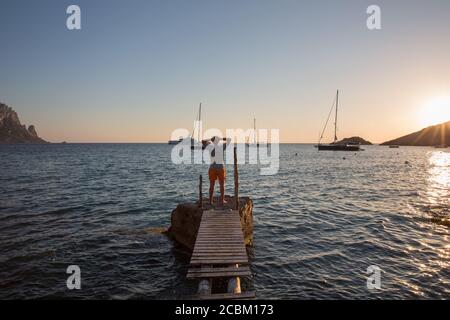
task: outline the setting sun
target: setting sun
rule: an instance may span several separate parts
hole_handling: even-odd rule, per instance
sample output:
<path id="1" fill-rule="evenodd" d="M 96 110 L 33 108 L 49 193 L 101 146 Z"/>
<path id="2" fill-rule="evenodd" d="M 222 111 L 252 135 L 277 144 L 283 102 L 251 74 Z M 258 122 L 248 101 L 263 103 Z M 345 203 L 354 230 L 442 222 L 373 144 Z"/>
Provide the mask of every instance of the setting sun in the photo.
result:
<path id="1" fill-rule="evenodd" d="M 420 121 L 423 126 L 429 126 L 434 125 L 448 121 L 450 121 L 450 95 L 445 97 L 441 97 L 433 99 L 427 102 L 422 108 L 419 113 L 419 117 Z"/>

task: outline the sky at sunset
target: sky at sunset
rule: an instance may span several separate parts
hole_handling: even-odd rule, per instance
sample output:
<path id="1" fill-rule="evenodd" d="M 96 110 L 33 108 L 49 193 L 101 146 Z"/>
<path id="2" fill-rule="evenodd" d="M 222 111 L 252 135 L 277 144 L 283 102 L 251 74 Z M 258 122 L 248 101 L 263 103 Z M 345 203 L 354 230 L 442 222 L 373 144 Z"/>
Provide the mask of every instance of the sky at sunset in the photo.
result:
<path id="1" fill-rule="evenodd" d="M 166 142 L 175 128 L 185 128 L 191 131 L 199 102 L 204 103 L 203 118 L 206 128 L 251 128 L 255 116 L 258 128 L 279 128 L 282 142 L 316 142 L 326 119 L 337 88 L 341 92 L 338 137 L 358 135 L 376 144 L 418 130 L 427 125 L 450 120 L 450 0 L 419 1 L 415 0 L 369 1 L 220 0 L 121 1 L 47 0 L 37 1 L 5 0 L 0 2 L 0 101 L 14 108 L 18 113 L 22 123 L 35 125 L 40 136 L 52 142 Z M 81 6 L 82 29 L 69 31 L 66 27 L 66 9 L 71 3 Z M 368 30 L 366 9 L 372 3 L 381 7 L 382 30 Z M 324 140 L 332 140 L 331 125 Z"/>

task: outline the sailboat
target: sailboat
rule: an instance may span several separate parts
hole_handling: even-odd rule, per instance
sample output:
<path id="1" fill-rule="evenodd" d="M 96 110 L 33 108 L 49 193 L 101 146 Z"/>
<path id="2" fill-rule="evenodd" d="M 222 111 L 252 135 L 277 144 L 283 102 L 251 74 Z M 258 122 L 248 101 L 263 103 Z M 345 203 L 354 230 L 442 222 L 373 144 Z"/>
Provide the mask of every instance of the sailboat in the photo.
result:
<path id="1" fill-rule="evenodd" d="M 200 125 L 201 117 L 202 102 L 201 104 L 200 102 L 198 113 L 196 117 L 192 133 L 190 137 L 191 148 L 194 149 L 198 147 L 199 149 L 202 145 L 197 146 L 198 142 L 200 141 L 201 129 L 202 128 L 198 128 L 197 135 L 197 140 L 194 139 L 193 135 L 194 135 L 197 124 Z M 176 145 L 182 142 L 185 138 L 181 137 L 177 140 L 169 140 L 168 143 L 170 145 Z"/>
<path id="2" fill-rule="evenodd" d="M 200 103 L 196 121 L 195 120 L 193 131 L 191 135 L 191 148 L 192 150 L 199 149 L 205 149 L 206 146 L 204 144 L 201 138 L 201 134 L 202 128 L 200 127 L 201 121 L 202 103 Z M 194 138 L 195 128 L 196 130 L 197 125 L 199 126 L 197 129 L 197 139 Z"/>
<path id="3" fill-rule="evenodd" d="M 251 145 L 249 144 L 257 145 L 255 146 L 259 147 L 259 143 L 257 138 L 256 123 L 256 118 L 254 118 L 253 121 L 254 132 L 253 139 L 253 143 L 250 143 L 249 139 L 247 139 L 246 147 L 247 145 L 247 147 Z"/>
<path id="4" fill-rule="evenodd" d="M 319 151 L 359 151 L 361 150 L 359 145 L 355 145 L 344 143 L 340 143 L 338 142 L 337 133 L 337 123 L 338 111 L 339 95 L 339 91 L 338 89 L 336 96 L 335 102 L 332 107 L 329 114 L 323 130 L 321 135 L 319 139 L 319 142 L 317 146 Z M 335 106 L 335 119 L 334 126 L 335 124 L 334 133 L 334 140 L 332 143 L 328 144 L 321 144 L 320 142 L 322 138 L 329 120 L 332 111 Z"/>
<path id="5" fill-rule="evenodd" d="M 264 146 L 270 146 L 269 142 L 267 140 L 263 142 L 260 142 L 258 138 L 258 133 L 256 127 L 256 118 L 254 118 L 253 121 L 254 136 L 253 137 L 253 142 L 254 143 L 250 143 L 250 138 L 248 138 L 246 144 L 244 144 L 248 147 L 252 144 L 252 145 L 256 145 L 257 147 Z"/>

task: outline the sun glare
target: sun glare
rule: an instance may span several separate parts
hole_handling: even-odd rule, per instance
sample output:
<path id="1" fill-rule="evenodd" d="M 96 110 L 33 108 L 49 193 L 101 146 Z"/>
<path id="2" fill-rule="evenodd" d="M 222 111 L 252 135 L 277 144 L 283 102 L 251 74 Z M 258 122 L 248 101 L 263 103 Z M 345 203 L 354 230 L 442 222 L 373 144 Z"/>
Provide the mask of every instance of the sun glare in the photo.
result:
<path id="1" fill-rule="evenodd" d="M 450 96 L 444 97 L 436 98 L 427 102 L 422 108 L 419 113 L 420 121 L 423 126 L 429 126 L 434 125 L 448 121 L 450 121 Z"/>

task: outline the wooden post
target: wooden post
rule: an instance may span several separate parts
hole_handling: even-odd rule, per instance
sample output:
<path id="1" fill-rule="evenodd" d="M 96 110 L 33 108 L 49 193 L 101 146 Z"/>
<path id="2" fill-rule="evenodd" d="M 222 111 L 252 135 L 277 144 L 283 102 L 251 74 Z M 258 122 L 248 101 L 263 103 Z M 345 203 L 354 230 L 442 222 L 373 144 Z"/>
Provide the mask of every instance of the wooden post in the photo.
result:
<path id="1" fill-rule="evenodd" d="M 200 175 L 199 178 L 199 207 L 201 208 L 203 207 L 203 203 L 202 186 L 202 175 Z"/>
<path id="2" fill-rule="evenodd" d="M 198 294 L 201 295 L 211 295 L 212 284 L 212 280 L 210 279 L 201 279 L 199 282 L 198 290 Z M 211 265 L 202 265 L 201 268 L 211 268 Z"/>
<path id="3" fill-rule="evenodd" d="M 228 280 L 227 292 L 229 293 L 233 293 L 237 294 L 242 292 L 241 289 L 241 285 L 240 278 L 238 277 L 233 277 Z M 234 266 L 237 268 L 240 266 L 237 264 Z"/>
<path id="4" fill-rule="evenodd" d="M 209 279 L 203 279 L 199 281 L 198 294 L 201 295 L 210 295 L 211 293 L 211 280 Z"/>
<path id="5" fill-rule="evenodd" d="M 239 190 L 238 172 L 237 155 L 237 148 L 235 145 L 234 150 L 234 185 L 235 191 L 234 189 L 235 203 L 235 209 L 238 210 L 239 210 L 239 193 L 238 188 Z"/>

